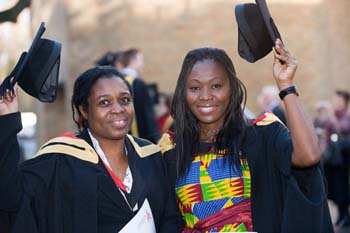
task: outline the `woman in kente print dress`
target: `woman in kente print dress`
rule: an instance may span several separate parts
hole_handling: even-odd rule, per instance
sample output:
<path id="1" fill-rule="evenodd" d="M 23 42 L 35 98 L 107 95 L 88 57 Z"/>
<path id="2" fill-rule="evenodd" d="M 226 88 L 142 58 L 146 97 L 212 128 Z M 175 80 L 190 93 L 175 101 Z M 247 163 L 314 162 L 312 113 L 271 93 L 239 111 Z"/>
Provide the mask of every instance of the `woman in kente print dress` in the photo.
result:
<path id="1" fill-rule="evenodd" d="M 246 89 L 237 76 L 232 62 L 224 50 L 213 48 L 201 48 L 190 51 L 185 57 L 176 87 L 171 113 L 175 120 L 175 131 L 163 135 L 159 143 L 167 161 L 169 173 L 175 192 L 182 224 L 182 232 L 240 232 L 255 231 L 260 233 L 287 232 L 333 232 L 326 197 L 325 187 L 321 170 L 319 169 L 320 153 L 312 124 L 303 112 L 293 80 L 297 67 L 297 62 L 277 38 L 274 49 L 273 76 L 281 93 L 289 125 L 289 130 L 271 113 L 265 113 L 253 122 L 249 122 L 245 119 L 242 106 L 246 100 Z"/>

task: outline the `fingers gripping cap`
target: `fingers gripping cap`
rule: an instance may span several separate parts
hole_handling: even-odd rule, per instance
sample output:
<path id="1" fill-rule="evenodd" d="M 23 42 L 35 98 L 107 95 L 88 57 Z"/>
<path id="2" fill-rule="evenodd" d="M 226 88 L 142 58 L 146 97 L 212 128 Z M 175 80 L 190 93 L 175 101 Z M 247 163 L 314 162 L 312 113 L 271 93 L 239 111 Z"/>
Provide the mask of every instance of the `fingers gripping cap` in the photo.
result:
<path id="1" fill-rule="evenodd" d="M 41 38 L 41 37 L 45 30 L 45 26 L 42 22 L 36 35 L 28 52 L 23 52 L 13 71 L 9 75 L 0 86 L 0 95 L 4 96 L 7 89 L 13 92 L 14 85 L 18 82 L 19 85 L 25 92 L 43 102 L 54 102 L 56 98 L 57 92 L 59 73 L 61 46 L 59 42 Z"/>
<path id="2" fill-rule="evenodd" d="M 235 15 L 238 27 L 238 51 L 240 56 L 248 61 L 252 63 L 262 58 L 271 52 L 273 46 L 276 39 L 281 37 L 275 24 L 270 14 L 266 4 L 265 0 L 256 0 L 256 4 L 252 3 L 244 4 L 240 4 L 236 5 L 235 10 Z"/>

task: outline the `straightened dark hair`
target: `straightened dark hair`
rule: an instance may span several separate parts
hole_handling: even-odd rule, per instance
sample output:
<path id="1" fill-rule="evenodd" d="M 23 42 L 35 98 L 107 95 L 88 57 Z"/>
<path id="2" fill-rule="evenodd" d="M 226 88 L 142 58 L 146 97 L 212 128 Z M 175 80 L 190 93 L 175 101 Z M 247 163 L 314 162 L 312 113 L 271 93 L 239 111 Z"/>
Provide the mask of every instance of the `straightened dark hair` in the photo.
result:
<path id="1" fill-rule="evenodd" d="M 72 94 L 71 104 L 73 119 L 76 124 L 78 128 L 79 132 L 88 127 L 88 122 L 84 118 L 82 114 L 79 109 L 79 106 L 83 106 L 84 110 L 88 108 L 88 97 L 90 96 L 92 88 L 97 81 L 102 78 L 121 78 L 127 86 L 129 90 L 131 95 L 133 95 L 131 86 L 129 84 L 124 78 L 123 74 L 117 71 L 114 67 L 110 66 L 97 66 L 87 70 L 79 75 L 74 84 L 73 95 Z M 75 114 L 77 112 L 78 116 L 76 118 Z"/>
<path id="2" fill-rule="evenodd" d="M 197 62 L 205 60 L 213 60 L 223 66 L 227 73 L 230 80 L 230 86 L 231 92 L 230 101 L 223 127 L 219 132 L 216 139 L 216 146 L 218 150 L 222 150 L 227 149 L 227 157 L 229 161 L 238 165 L 240 157 L 240 148 L 244 138 L 247 125 L 244 115 L 243 110 L 246 103 L 246 89 L 242 82 L 237 78 L 233 63 L 224 50 L 213 48 L 199 48 L 188 52 L 184 59 L 177 83 L 171 108 L 171 114 L 175 120 L 175 132 L 174 139 L 177 164 L 177 175 L 180 176 L 186 171 L 194 156 L 194 148 L 198 148 L 200 141 L 200 131 L 197 119 L 190 110 L 186 100 L 186 81 L 193 67 Z"/>

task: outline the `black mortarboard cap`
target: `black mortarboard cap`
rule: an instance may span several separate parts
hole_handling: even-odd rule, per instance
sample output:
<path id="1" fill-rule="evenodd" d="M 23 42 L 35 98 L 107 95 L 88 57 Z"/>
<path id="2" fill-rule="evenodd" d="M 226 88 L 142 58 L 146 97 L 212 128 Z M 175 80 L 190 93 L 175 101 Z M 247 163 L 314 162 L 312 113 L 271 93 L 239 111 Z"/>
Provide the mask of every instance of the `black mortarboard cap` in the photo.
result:
<path id="1" fill-rule="evenodd" d="M 41 37 L 45 30 L 45 24 L 42 22 L 28 52 L 23 52 L 20 57 L 20 58 L 15 67 L 7 78 L 3 82 L 0 87 L 0 96 L 4 96 L 6 91 L 9 90 L 13 93 L 14 85 L 18 82 L 19 85 L 25 92 L 43 102 L 52 102 L 56 99 L 58 83 L 60 61 L 61 45 L 59 42 L 41 38 Z"/>
<path id="2" fill-rule="evenodd" d="M 270 14 L 267 6 L 265 0 L 256 0 L 256 4 L 254 3 L 240 4 L 235 6 L 235 13 L 236 19 L 238 26 L 238 51 L 240 56 L 248 61 L 252 63 L 262 58 L 267 55 L 271 51 L 276 39 L 281 37 L 275 24 Z"/>

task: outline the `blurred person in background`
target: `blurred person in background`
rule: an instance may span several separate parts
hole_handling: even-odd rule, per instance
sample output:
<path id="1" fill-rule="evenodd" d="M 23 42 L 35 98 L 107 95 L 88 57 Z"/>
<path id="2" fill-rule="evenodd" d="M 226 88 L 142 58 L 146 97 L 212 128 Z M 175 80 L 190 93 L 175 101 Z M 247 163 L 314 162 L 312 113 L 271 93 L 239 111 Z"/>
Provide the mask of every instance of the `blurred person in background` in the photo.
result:
<path id="1" fill-rule="evenodd" d="M 336 221 L 336 225 L 347 227 L 350 226 L 349 204 L 350 204 L 349 172 L 350 160 L 350 112 L 348 107 L 350 96 L 348 91 L 344 90 L 336 90 L 333 97 L 333 104 L 324 101 L 319 103 L 317 107 L 317 114 L 314 120 L 315 127 L 323 131 L 320 144 L 323 151 L 323 158 L 324 170 L 328 183 L 328 198 L 332 200 L 337 205 L 338 211 L 338 216 Z"/>
<path id="2" fill-rule="evenodd" d="M 319 144 L 322 152 L 323 151 L 324 151 L 330 135 L 326 135 L 326 128 L 324 126 L 323 122 L 326 122 L 329 118 L 330 112 L 332 115 L 332 105 L 331 101 L 325 100 L 321 100 L 316 103 L 315 108 L 314 118 L 313 118 L 315 130 L 319 140 Z"/>
<path id="3" fill-rule="evenodd" d="M 135 78 L 141 78 L 141 73 L 143 69 L 144 65 L 144 58 L 143 54 L 141 50 L 136 48 L 131 48 L 124 51 L 123 50 L 123 55 L 122 62 L 124 67 L 121 71 L 124 75 L 129 76 L 131 76 Z"/>
<path id="4" fill-rule="evenodd" d="M 147 229 L 151 232 L 179 232 L 176 226 L 176 207 L 174 198 L 168 182 L 163 158 L 158 147 L 145 140 L 128 135 L 133 119 L 134 112 L 131 88 L 120 73 L 110 66 L 91 68 L 83 73 L 76 79 L 71 103 L 74 122 L 78 125 L 79 134 L 65 133 L 45 143 L 34 157 L 24 162 L 18 168 L 19 152 L 17 136 L 22 127 L 17 95 L 7 95 L 0 99 L 0 202 L 0 233 L 27 233 L 75 233 L 79 232 L 90 233 L 114 233 L 131 226 L 130 221 L 137 215 L 142 221 L 136 223 Z M 141 226 L 134 226 L 137 232 Z"/>
<path id="5" fill-rule="evenodd" d="M 144 59 L 142 51 L 135 48 L 131 48 L 122 52 L 122 63 L 124 67 L 121 71 L 125 76 L 125 80 L 129 83 L 132 89 L 134 96 L 133 100 L 134 104 L 136 120 L 134 120 L 131 130 L 132 135 L 147 139 L 154 143 L 157 143 L 160 137 L 155 114 L 154 109 L 154 103 L 155 101 L 151 98 L 149 88 L 143 79 L 140 74 L 144 65 Z"/>
<path id="6" fill-rule="evenodd" d="M 244 107 L 244 115 L 247 119 L 248 120 L 253 120 L 257 117 L 256 116 L 247 106 L 242 106 L 243 109 Z"/>
<path id="7" fill-rule="evenodd" d="M 280 102 L 278 94 L 279 92 L 276 86 L 271 85 L 267 85 L 262 88 L 260 93 L 257 98 L 257 102 L 263 112 L 267 112 L 270 111 L 275 115 L 287 126 L 287 122 L 284 109 L 281 105 L 281 100 Z"/>
<path id="8" fill-rule="evenodd" d="M 113 52 L 109 51 L 107 52 L 95 62 L 96 65 L 101 66 L 112 66 L 114 67 L 120 72 L 124 67 L 122 60 L 122 58 L 123 52 L 121 51 Z"/>
<path id="9" fill-rule="evenodd" d="M 169 129 L 173 131 L 174 121 L 170 113 L 171 104 L 172 100 L 172 95 L 162 92 L 161 91 L 158 95 L 158 102 L 155 106 L 156 113 L 158 126 L 162 134 L 167 132 Z"/>

